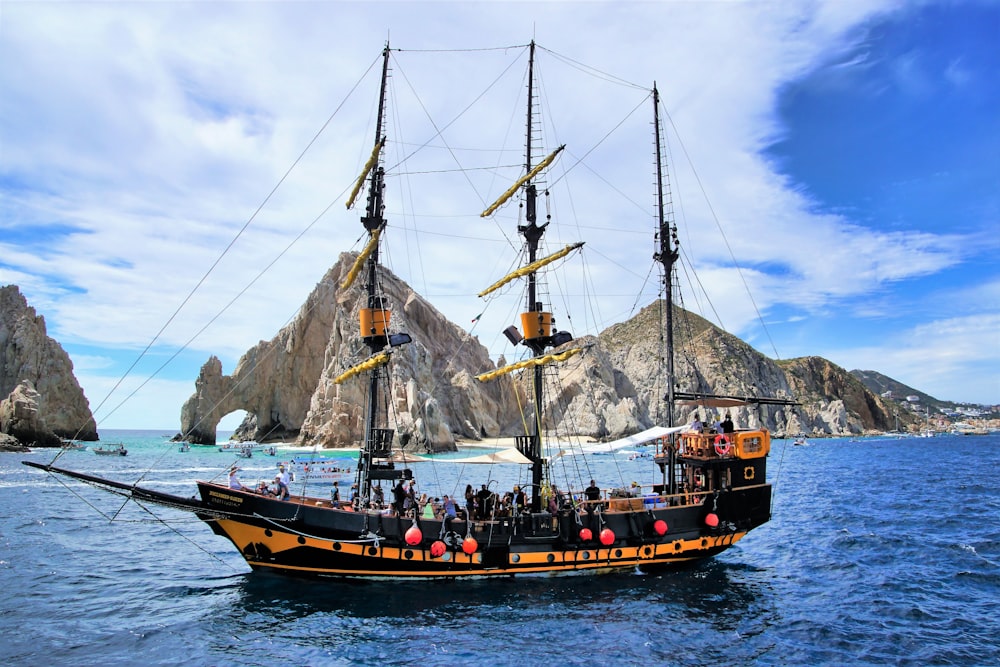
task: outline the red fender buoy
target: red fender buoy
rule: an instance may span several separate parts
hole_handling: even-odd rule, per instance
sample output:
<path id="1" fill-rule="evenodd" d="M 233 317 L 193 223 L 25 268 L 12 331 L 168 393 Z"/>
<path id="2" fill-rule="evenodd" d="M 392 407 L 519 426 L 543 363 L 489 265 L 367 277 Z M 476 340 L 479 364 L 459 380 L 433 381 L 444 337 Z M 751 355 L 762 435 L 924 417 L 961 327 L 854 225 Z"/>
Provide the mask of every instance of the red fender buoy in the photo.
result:
<path id="1" fill-rule="evenodd" d="M 708 513 L 704 520 L 706 525 L 713 528 L 718 526 L 719 522 L 719 518 L 717 514 L 713 513 Z"/>
<path id="2" fill-rule="evenodd" d="M 668 528 L 667 524 L 663 519 L 655 521 L 653 528 L 656 534 L 662 536 L 667 532 Z"/>
<path id="3" fill-rule="evenodd" d="M 415 546 L 421 543 L 422 539 L 423 539 L 421 530 L 415 526 L 411 526 L 406 532 L 404 538 L 406 543 L 410 546 Z"/>
<path id="4" fill-rule="evenodd" d="M 613 531 L 608 528 L 604 528 L 600 533 L 599 538 L 602 545 L 607 546 L 611 545 L 615 540 L 615 535 Z"/>
<path id="5" fill-rule="evenodd" d="M 465 554 L 471 555 L 477 551 L 478 545 L 477 541 L 473 537 L 468 537 L 463 540 L 462 545 L 462 549 Z"/>
<path id="6" fill-rule="evenodd" d="M 593 538 L 592 531 L 588 528 L 582 528 L 579 532 L 579 538 L 583 541 L 591 541 Z"/>
<path id="7" fill-rule="evenodd" d="M 431 544 L 430 552 L 433 557 L 439 557 L 443 555 L 446 550 L 446 545 L 442 540 L 438 540 Z"/>

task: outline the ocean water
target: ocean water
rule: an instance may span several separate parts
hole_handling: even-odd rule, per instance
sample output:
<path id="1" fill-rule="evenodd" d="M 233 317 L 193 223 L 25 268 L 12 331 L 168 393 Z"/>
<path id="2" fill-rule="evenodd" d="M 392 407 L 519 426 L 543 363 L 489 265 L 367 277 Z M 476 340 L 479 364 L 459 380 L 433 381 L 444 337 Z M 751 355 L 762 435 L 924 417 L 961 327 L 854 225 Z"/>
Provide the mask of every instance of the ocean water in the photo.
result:
<path id="1" fill-rule="evenodd" d="M 724 554 L 693 567 L 668 573 L 466 582 L 362 583 L 311 582 L 251 572 L 231 546 L 190 515 L 154 507 L 146 509 L 81 484 L 62 481 L 20 464 L 22 459 L 50 462 L 53 451 L 0 455 L 0 665 L 644 665 L 1000 665 L 1000 435 L 923 439 L 813 440 L 806 447 L 775 440 L 769 462 L 769 478 L 775 485 L 773 519 Z M 150 486 L 178 494 L 195 493 L 192 480 L 220 474 L 233 459 L 212 450 L 181 453 L 158 432 L 102 433 L 129 446 L 128 457 L 99 457 L 89 451 L 65 453 L 56 464 Z M 245 462 L 244 484 L 273 471 L 274 459 L 259 456 Z M 632 464 L 605 459 L 593 464 L 612 481 Z"/>

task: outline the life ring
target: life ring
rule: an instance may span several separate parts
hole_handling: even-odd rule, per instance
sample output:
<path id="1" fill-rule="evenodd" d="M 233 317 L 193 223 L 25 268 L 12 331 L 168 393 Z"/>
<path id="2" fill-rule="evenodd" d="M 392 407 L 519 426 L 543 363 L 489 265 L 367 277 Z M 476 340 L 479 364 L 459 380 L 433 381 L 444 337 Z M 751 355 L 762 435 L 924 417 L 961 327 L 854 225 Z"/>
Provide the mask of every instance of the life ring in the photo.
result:
<path id="1" fill-rule="evenodd" d="M 714 442 L 714 447 L 719 456 L 725 456 L 729 454 L 732 446 L 729 437 L 723 434 L 718 434 Z"/>

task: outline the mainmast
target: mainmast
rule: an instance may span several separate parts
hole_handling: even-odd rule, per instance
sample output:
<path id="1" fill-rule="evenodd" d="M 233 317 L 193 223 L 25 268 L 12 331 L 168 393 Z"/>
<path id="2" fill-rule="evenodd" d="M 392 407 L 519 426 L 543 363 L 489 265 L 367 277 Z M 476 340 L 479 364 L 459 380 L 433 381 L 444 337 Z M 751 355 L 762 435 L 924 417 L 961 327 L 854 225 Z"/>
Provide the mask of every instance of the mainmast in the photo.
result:
<path id="1" fill-rule="evenodd" d="M 538 512 L 541 508 L 541 487 L 543 475 L 543 462 L 541 442 L 541 413 L 543 397 L 543 369 L 537 365 L 532 371 L 532 390 L 534 414 L 529 433 L 518 445 L 524 455 L 532 461 L 532 512 Z M 537 300 L 537 276 L 534 271 L 527 275 L 527 291 L 525 312 L 521 315 L 525 339 L 524 343 L 536 356 L 542 353 L 549 341 L 551 314 L 543 312 L 543 304 Z M 524 237 L 527 247 L 528 265 L 536 261 L 538 247 L 548 222 L 537 225 L 537 189 L 535 183 L 528 181 L 525 190 L 525 225 L 519 225 L 518 230 Z M 525 172 L 530 174 L 532 169 L 533 113 L 533 73 L 535 50 L 535 44 L 532 40 L 529 49 L 526 131 Z"/>
<path id="2" fill-rule="evenodd" d="M 534 407 L 534 415 L 527 433 L 516 438 L 517 449 L 532 463 L 532 511 L 539 512 L 542 506 L 541 490 L 544 477 L 544 461 L 541 442 L 543 393 L 543 365 L 556 361 L 562 361 L 580 352 L 584 348 L 572 348 L 556 354 L 542 355 L 546 348 L 559 346 L 572 340 L 572 333 L 555 330 L 552 314 L 539 299 L 537 273 L 543 267 L 581 247 L 584 243 L 575 243 L 545 257 L 538 257 L 539 246 L 549 220 L 539 224 L 537 213 L 537 186 L 532 180 L 552 163 L 565 146 L 561 146 L 533 166 L 534 78 L 535 42 L 529 45 L 528 94 L 526 129 L 525 174 L 482 213 L 482 217 L 489 216 L 512 197 L 522 186 L 524 191 L 525 224 L 518 225 L 518 232 L 524 237 L 527 263 L 479 294 L 485 296 L 516 278 L 527 277 L 527 285 L 525 311 L 521 313 L 521 330 L 513 325 L 503 332 L 514 345 L 523 344 L 530 349 L 535 357 L 477 376 L 480 381 L 486 381 L 507 373 L 531 367 L 531 394 Z"/>

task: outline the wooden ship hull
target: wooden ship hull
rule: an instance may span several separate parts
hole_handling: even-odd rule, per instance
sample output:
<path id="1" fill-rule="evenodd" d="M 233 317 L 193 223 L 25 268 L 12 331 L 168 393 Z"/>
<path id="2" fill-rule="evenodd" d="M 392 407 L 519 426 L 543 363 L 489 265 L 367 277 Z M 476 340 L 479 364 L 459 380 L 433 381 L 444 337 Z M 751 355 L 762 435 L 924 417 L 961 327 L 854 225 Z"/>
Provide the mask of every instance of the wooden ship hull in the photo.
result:
<path id="1" fill-rule="evenodd" d="M 728 456 L 719 456 L 713 444 L 715 435 L 685 435 L 682 447 L 674 453 L 666 442 L 658 445 L 655 460 L 664 468 L 672 464 L 691 480 L 690 489 L 700 480 L 706 490 L 668 495 L 653 493 L 638 497 L 617 497 L 567 508 L 556 513 L 527 511 L 518 515 L 468 520 L 464 517 L 447 521 L 395 515 L 382 510 L 359 511 L 334 508 L 329 500 L 297 495 L 283 501 L 206 482 L 198 483 L 201 499 L 198 515 L 218 534 L 230 540 L 253 569 L 308 577 L 383 578 L 453 578 L 590 573 L 619 570 L 649 570 L 683 564 L 720 554 L 770 518 L 771 486 L 764 481 L 769 438 L 765 430 L 733 433 L 734 446 Z M 755 443 L 758 451 L 750 452 L 742 443 Z"/>

